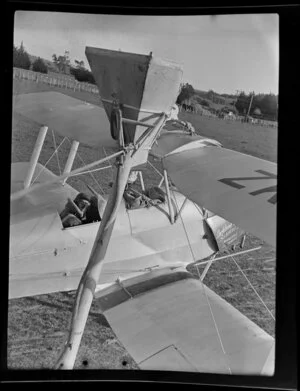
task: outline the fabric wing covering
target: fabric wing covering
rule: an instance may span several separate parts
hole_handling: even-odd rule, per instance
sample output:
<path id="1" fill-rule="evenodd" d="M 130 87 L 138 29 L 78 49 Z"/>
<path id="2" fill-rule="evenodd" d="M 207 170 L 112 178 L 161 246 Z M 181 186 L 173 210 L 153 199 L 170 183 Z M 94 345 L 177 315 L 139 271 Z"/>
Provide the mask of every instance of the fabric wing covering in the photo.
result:
<path id="1" fill-rule="evenodd" d="M 248 232 L 258 237 L 272 246 L 276 247 L 276 220 L 277 164 L 227 149 L 215 146 L 201 146 L 189 149 L 186 145 L 184 150 L 171 152 L 164 156 L 163 164 L 171 180 L 180 192 L 199 205 L 213 212 Z"/>
<path id="2" fill-rule="evenodd" d="M 53 91 L 35 93 L 21 94 L 14 96 L 13 107 L 13 111 L 17 113 L 25 116 L 41 125 L 47 126 L 64 137 L 67 137 L 72 140 L 76 140 L 81 143 L 93 147 L 107 147 L 112 148 L 117 147 L 116 141 L 111 138 L 110 131 L 110 125 L 105 110 L 101 107 L 88 103 L 82 101 L 67 95 Z"/>
<path id="3" fill-rule="evenodd" d="M 141 276 L 117 283 L 101 291 L 96 294 L 97 300 L 105 316 L 119 339 L 141 369 L 152 370 L 196 372 L 223 374 L 248 375 L 264 375 L 271 376 L 274 371 L 274 338 L 269 335 L 219 296 L 194 277 L 185 268 L 181 267 L 176 269 L 167 268 L 147 273 Z"/>

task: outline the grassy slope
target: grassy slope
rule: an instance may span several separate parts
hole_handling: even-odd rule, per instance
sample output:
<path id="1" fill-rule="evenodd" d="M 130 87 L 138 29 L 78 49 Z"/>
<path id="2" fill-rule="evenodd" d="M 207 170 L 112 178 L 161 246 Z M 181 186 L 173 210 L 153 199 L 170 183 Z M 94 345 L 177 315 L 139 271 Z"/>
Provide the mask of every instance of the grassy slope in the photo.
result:
<path id="1" fill-rule="evenodd" d="M 48 368 L 54 365 L 65 339 L 71 316 L 74 292 L 51 294 L 12 300 L 9 303 L 8 326 L 8 367 L 13 368 Z M 181 119 L 190 121 L 201 134 L 218 139 L 225 147 L 276 162 L 277 131 L 261 127 L 254 127 L 250 125 L 209 119 L 187 113 L 181 113 Z M 137 366 L 118 340 L 94 301 L 74 368 L 92 368 L 137 369 Z M 271 317 L 243 277 L 232 260 L 229 259 L 214 263 L 205 279 L 205 283 L 269 333 L 274 336 L 274 322 Z M 260 295 L 274 314 L 275 308 L 275 250 L 249 234 L 245 243 L 245 249 L 262 245 L 262 249 L 247 255 L 234 257 Z M 22 116 L 14 114 L 12 141 L 12 161 L 28 161 L 39 129 L 39 125 Z M 26 81 L 14 81 L 14 93 L 44 91 L 49 89 L 48 85 L 37 84 Z M 86 162 L 91 162 L 103 155 L 103 153 L 87 147 L 80 146 L 79 153 Z M 100 104 L 97 96 L 87 93 L 80 93 L 56 88 L 54 89 L 94 104 Z M 86 191 L 85 181 L 96 187 L 93 179 L 87 174 L 83 181 L 78 177 L 69 181 L 76 189 Z M 107 184 L 111 177 L 111 170 L 107 170 L 95 175 L 105 193 L 108 189 Z M 46 162 L 54 150 L 51 133 L 47 136 L 45 150 L 41 158 L 42 163 Z M 158 176 L 147 168 L 146 173 L 146 183 L 157 183 Z M 69 146 L 64 144 L 58 157 L 63 168 Z M 54 158 L 48 167 L 55 172 L 59 172 L 57 162 Z M 196 267 L 190 266 L 189 270 L 197 275 Z M 79 167 L 82 163 L 77 159 L 74 167 Z M 149 160 L 159 168 L 159 164 L 152 159 Z M 57 144 L 62 139 L 57 136 Z"/>

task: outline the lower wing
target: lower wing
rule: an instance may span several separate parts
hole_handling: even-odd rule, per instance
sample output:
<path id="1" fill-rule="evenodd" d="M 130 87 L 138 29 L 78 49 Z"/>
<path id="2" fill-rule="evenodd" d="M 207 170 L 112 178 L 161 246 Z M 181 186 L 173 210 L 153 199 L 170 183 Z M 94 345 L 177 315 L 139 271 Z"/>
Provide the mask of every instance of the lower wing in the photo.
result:
<path id="1" fill-rule="evenodd" d="M 181 266 L 180 268 L 167 268 L 145 274 L 122 282 L 120 281 L 101 291 L 96 294 L 97 300 L 105 316 L 119 339 L 141 369 L 154 370 L 167 370 L 210 373 L 249 375 L 272 375 L 274 371 L 274 339 L 246 317 L 189 273 Z"/>

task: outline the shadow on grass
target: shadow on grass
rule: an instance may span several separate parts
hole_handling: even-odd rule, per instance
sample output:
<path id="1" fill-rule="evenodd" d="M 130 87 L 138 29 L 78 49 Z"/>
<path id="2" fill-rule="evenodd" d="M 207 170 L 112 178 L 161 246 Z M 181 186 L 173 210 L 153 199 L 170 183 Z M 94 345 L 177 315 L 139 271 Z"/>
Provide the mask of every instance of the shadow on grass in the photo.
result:
<path id="1" fill-rule="evenodd" d="M 67 297 L 68 300 L 73 301 L 70 303 L 67 302 L 63 300 L 62 299 L 61 303 L 54 303 L 49 301 L 49 299 L 45 298 L 45 299 L 34 297 L 28 297 L 26 298 L 29 303 L 35 304 L 39 304 L 45 307 L 49 307 L 57 310 L 66 312 L 67 311 L 71 314 L 73 310 L 73 304 L 75 299 L 75 295 L 71 296 L 70 296 L 69 292 L 61 292 L 61 296 Z M 110 327 L 110 326 L 104 315 L 99 311 L 98 313 L 97 308 L 92 308 L 96 306 L 95 300 L 92 305 L 91 309 L 89 313 L 89 317 L 92 317 L 93 320 L 97 322 L 98 325 L 106 327 Z"/>

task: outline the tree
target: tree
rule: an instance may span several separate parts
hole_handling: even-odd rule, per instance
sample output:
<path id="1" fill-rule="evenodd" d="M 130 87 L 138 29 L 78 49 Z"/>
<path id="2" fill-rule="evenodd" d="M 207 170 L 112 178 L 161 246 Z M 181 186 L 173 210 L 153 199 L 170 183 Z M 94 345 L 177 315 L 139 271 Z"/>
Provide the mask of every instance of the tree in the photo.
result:
<path id="1" fill-rule="evenodd" d="M 259 109 L 262 114 L 262 118 L 276 119 L 277 115 L 278 105 L 278 97 L 273 94 L 260 94 L 254 95 L 253 98 L 249 115 L 255 115 L 254 110 Z M 242 91 L 237 100 L 236 105 L 237 110 L 242 114 L 247 114 L 251 99 L 251 94 L 247 95 Z"/>
<path id="2" fill-rule="evenodd" d="M 36 72 L 44 73 L 48 73 L 48 69 L 43 60 L 39 57 L 34 61 L 34 63 L 32 65 L 32 70 Z"/>
<path id="3" fill-rule="evenodd" d="M 246 114 L 249 107 L 251 97 L 249 93 L 249 95 L 244 94 L 246 93 L 242 91 L 237 99 L 235 106 L 239 113 L 242 114 Z"/>
<path id="4" fill-rule="evenodd" d="M 206 98 L 212 101 L 213 103 L 214 101 L 215 95 L 217 95 L 213 90 L 209 90 L 206 95 Z"/>
<path id="5" fill-rule="evenodd" d="M 187 83 L 182 85 L 181 90 L 177 98 L 177 99 L 176 103 L 180 105 L 183 101 L 190 99 L 191 97 L 195 95 L 195 93 L 194 88 L 189 84 Z"/>
<path id="6" fill-rule="evenodd" d="M 201 105 L 209 108 L 210 106 L 210 104 L 207 100 L 203 99 L 202 98 Z"/>
<path id="7" fill-rule="evenodd" d="M 273 94 L 269 94 L 264 96 L 260 103 L 260 105 L 259 107 L 262 112 L 264 115 L 275 119 L 277 116 L 277 112 L 278 102 L 277 97 Z"/>
<path id="8" fill-rule="evenodd" d="M 18 48 L 14 46 L 13 49 L 13 66 L 18 68 L 29 69 L 30 69 L 31 63 L 29 56 L 24 47 L 22 42 L 19 48 Z"/>
<path id="9" fill-rule="evenodd" d="M 59 72 L 67 74 L 71 73 L 70 72 L 70 65 L 69 52 L 67 51 L 66 50 L 63 56 L 58 56 L 55 54 L 52 55 L 53 62 L 56 64 L 59 70 Z"/>
<path id="10" fill-rule="evenodd" d="M 84 68 L 84 64 L 83 61 L 77 62 L 79 61 L 75 60 L 75 64 L 76 62 L 77 64 L 76 68 L 72 67 L 70 69 L 70 73 L 74 76 L 77 81 L 81 82 L 85 82 L 93 84 L 96 84 L 92 73 L 88 70 Z"/>

